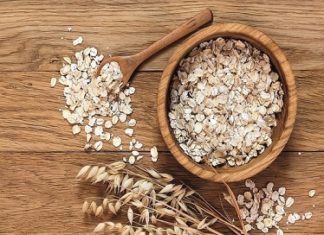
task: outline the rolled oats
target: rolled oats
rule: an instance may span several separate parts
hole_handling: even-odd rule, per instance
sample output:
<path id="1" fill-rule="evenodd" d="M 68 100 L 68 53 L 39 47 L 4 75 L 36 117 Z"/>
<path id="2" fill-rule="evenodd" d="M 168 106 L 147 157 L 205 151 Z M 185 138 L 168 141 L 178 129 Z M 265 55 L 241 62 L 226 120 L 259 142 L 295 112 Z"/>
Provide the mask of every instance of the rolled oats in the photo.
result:
<path id="1" fill-rule="evenodd" d="M 112 122 L 108 120 L 108 121 L 105 122 L 105 128 L 109 129 L 110 128 L 113 126 Z"/>
<path id="2" fill-rule="evenodd" d="M 311 197 L 314 197 L 316 193 L 316 190 L 310 190 L 308 194 L 310 198 Z"/>
<path id="3" fill-rule="evenodd" d="M 304 218 L 308 220 L 309 218 L 310 220 L 313 215 L 312 212 L 307 212 L 303 215 L 306 217 Z"/>
<path id="4" fill-rule="evenodd" d="M 79 133 L 80 133 L 81 129 L 79 125 L 73 125 L 72 128 L 72 133 L 75 135 Z"/>
<path id="5" fill-rule="evenodd" d="M 95 128 L 95 132 L 94 132 L 96 136 L 101 136 L 103 133 L 103 127 L 101 126 L 96 126 Z"/>
<path id="6" fill-rule="evenodd" d="M 136 124 L 136 120 L 134 119 L 130 119 L 128 123 L 128 124 L 130 127 L 134 127 Z"/>
<path id="7" fill-rule="evenodd" d="M 70 58 L 68 57 L 63 57 L 63 59 L 66 63 L 71 64 L 72 63 Z"/>
<path id="8" fill-rule="evenodd" d="M 90 142 L 91 138 L 92 138 L 91 134 L 86 134 L 86 141 L 87 143 Z"/>
<path id="9" fill-rule="evenodd" d="M 174 75 L 171 89 L 169 119 L 174 135 L 184 152 L 197 162 L 206 162 L 214 166 L 226 165 L 231 166 L 239 166 L 245 164 L 263 152 L 272 142 L 272 128 L 277 125 L 276 114 L 281 112 L 283 105 L 283 91 L 279 76 L 273 69 L 269 57 L 246 42 L 232 39 L 217 38 L 217 39 L 202 43 L 197 47 L 185 58 L 181 61 L 177 70 Z"/>
<path id="10" fill-rule="evenodd" d="M 294 199 L 292 197 L 288 197 L 286 201 L 286 207 L 288 207 L 288 208 L 292 206 L 294 203 Z"/>
<path id="11" fill-rule="evenodd" d="M 57 80 L 56 78 L 51 78 L 50 85 L 52 88 L 55 87 Z"/>
<path id="12" fill-rule="evenodd" d="M 63 64 L 60 70 L 60 79 L 52 78 L 50 82 L 51 87 L 54 87 L 57 81 L 64 86 L 63 94 L 65 99 L 65 107 L 62 111 L 62 116 L 72 127 L 73 134 L 77 134 L 84 130 L 86 143 L 83 149 L 87 151 L 93 149 L 99 152 L 103 147 L 105 141 L 111 141 L 113 146 L 122 150 L 122 139 L 118 136 L 114 136 L 112 128 L 119 122 L 126 124 L 125 133 L 129 136 L 133 136 L 134 132 L 134 128 L 137 122 L 134 118 L 128 119 L 133 112 L 131 96 L 135 93 L 135 88 L 127 84 L 125 88 L 121 90 L 122 78 L 122 72 L 118 63 L 114 62 L 105 64 L 100 72 L 100 76 L 97 76 L 97 68 L 105 56 L 99 54 L 97 49 L 93 47 L 88 47 L 83 50 L 76 52 L 73 58 L 67 57 L 63 57 Z M 133 150 L 131 156 L 126 162 L 132 163 L 143 158 L 137 150 L 143 150 L 143 144 L 137 140 L 133 138 L 129 145 L 129 150 Z M 151 152 L 153 162 L 158 161 L 158 153 L 155 146 Z M 83 37 L 79 37 L 73 41 L 73 45 L 77 45 L 83 42 Z M 107 129 L 111 129 L 108 134 Z"/>
<path id="13" fill-rule="evenodd" d="M 94 148 L 96 151 L 100 151 L 101 150 L 103 146 L 103 142 L 102 141 L 98 141 L 94 143 Z"/>
<path id="14" fill-rule="evenodd" d="M 80 36 L 74 40 L 73 43 L 74 46 L 81 44 L 83 42 L 83 38 Z"/>
<path id="15" fill-rule="evenodd" d="M 116 136 L 115 137 L 114 136 L 112 140 L 113 146 L 118 147 L 120 146 L 122 142 L 121 143 L 121 138 Z"/>
<path id="16" fill-rule="evenodd" d="M 285 198 L 286 191 L 286 187 L 281 187 L 277 190 L 274 189 L 274 182 L 269 182 L 265 188 L 260 189 L 256 188 L 254 183 L 251 179 L 246 179 L 245 185 L 249 190 L 237 196 L 237 202 L 240 207 L 240 211 L 242 219 L 247 223 L 245 227 L 248 231 L 252 230 L 257 229 L 265 233 L 271 232 L 270 229 L 275 227 L 277 230 L 277 234 L 280 235 L 284 234 L 282 229 L 280 229 L 279 224 L 285 216 L 288 218 L 286 224 L 294 224 L 298 221 L 312 218 L 312 212 L 300 213 L 295 212 L 291 213 L 286 216 L 286 214 L 285 209 L 292 206 L 294 203 L 294 199 L 290 197 Z"/>
<path id="17" fill-rule="evenodd" d="M 278 229 L 276 233 L 278 235 L 284 235 L 284 232 L 280 229 Z"/>
<path id="18" fill-rule="evenodd" d="M 128 161 L 130 164 L 134 164 L 135 162 L 135 157 L 134 156 L 130 156 L 128 160 Z"/>
<path id="19" fill-rule="evenodd" d="M 131 137 L 132 135 L 133 137 L 134 130 L 131 128 L 126 128 L 125 130 L 125 134 Z"/>
<path id="20" fill-rule="evenodd" d="M 87 125 L 83 128 L 85 129 L 85 133 L 89 134 L 90 133 L 91 133 L 93 129 L 92 128 L 91 126 Z"/>
<path id="21" fill-rule="evenodd" d="M 135 93 L 135 89 L 129 86 L 125 89 L 121 91 L 120 87 L 122 76 L 118 63 L 112 62 L 104 65 L 98 77 L 96 77 L 97 69 L 104 56 L 98 54 L 97 48 L 89 47 L 75 53 L 75 61 L 67 57 L 63 57 L 64 63 L 60 70 L 61 76 L 58 82 L 64 86 L 64 95 L 66 103 L 66 108 L 62 110 L 62 115 L 72 126 L 72 131 L 74 135 L 81 131 L 81 127 L 84 129 L 87 143 L 84 149 L 89 150 L 93 147 L 97 151 L 102 150 L 103 140 L 109 141 L 112 135 L 103 128 L 110 128 L 119 121 L 122 123 L 127 121 L 128 116 L 132 113 L 131 95 Z M 121 139 L 113 139 L 113 146 L 121 147 Z M 82 38 L 77 38 L 74 44 L 82 42 Z M 54 86 L 54 79 L 51 79 L 51 86 Z M 92 140 L 94 144 L 91 144 Z"/>
<path id="22" fill-rule="evenodd" d="M 274 227 L 277 228 L 277 233 L 280 234 L 279 223 L 282 220 L 285 213 L 285 205 L 280 205 L 279 189 L 283 195 L 286 193 L 281 191 L 283 191 L 282 187 L 278 189 L 278 191 L 274 190 L 274 185 L 272 181 L 268 183 L 265 188 L 260 189 L 256 188 L 255 183 L 250 179 L 245 180 L 245 185 L 249 190 L 242 195 L 238 195 L 237 201 L 241 208 L 240 210 L 242 215 L 243 220 L 250 225 L 251 230 L 256 229 L 260 230 L 264 233 L 268 233 L 270 229 Z M 252 226 L 255 225 L 255 227 Z"/>
<path id="23" fill-rule="evenodd" d="M 157 158 L 159 154 L 157 148 L 154 146 L 153 146 L 150 151 L 152 159 L 153 158 Z"/>

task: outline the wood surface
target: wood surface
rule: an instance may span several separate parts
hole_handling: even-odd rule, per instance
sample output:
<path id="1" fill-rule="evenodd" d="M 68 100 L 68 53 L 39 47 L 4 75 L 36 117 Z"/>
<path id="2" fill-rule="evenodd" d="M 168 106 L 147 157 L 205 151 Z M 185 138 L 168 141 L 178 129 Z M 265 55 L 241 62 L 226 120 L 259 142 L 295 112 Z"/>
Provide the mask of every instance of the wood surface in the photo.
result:
<path id="1" fill-rule="evenodd" d="M 267 34 L 282 48 L 291 64 L 296 79 L 298 99 L 298 111 L 294 131 L 284 153 L 263 172 L 253 178 L 259 187 L 272 180 L 277 186 L 287 186 L 287 193 L 295 197 L 296 202 L 292 210 L 299 212 L 311 211 L 315 214 L 311 220 L 287 226 L 282 222 L 285 234 L 324 234 L 323 185 L 324 171 L 324 4 L 321 0 L 309 1 L 291 0 L 265 1 L 249 0 L 241 1 L 189 0 L 173 1 L 169 0 L 149 2 L 144 0 L 130 1 L 89 1 L 44 1 L 27 0 L 23 1 L 0 1 L 0 8 L 0 187 L 0 233 L 69 233 L 78 234 L 91 232 L 97 222 L 91 218 L 84 218 L 80 211 L 80 207 L 84 198 L 100 192 L 96 187 L 79 184 L 74 178 L 81 165 L 98 162 L 110 162 L 121 159 L 129 153 L 116 151 L 111 145 L 106 145 L 102 153 L 84 153 L 82 149 L 85 140 L 80 136 L 73 137 L 69 126 L 62 118 L 58 110 L 63 107 L 62 87 L 49 88 L 50 77 L 57 76 L 62 62 L 61 58 L 66 55 L 71 56 L 76 51 L 90 45 L 96 46 L 103 54 L 124 55 L 131 55 L 147 47 L 204 8 L 208 7 L 214 12 L 214 22 L 234 22 L 250 25 Z M 136 129 L 136 135 L 145 145 L 145 151 L 155 144 L 162 153 L 158 163 L 153 165 L 184 180 L 216 205 L 221 185 L 201 180 L 189 173 L 177 163 L 167 150 L 160 134 L 157 121 L 156 104 L 157 90 L 162 72 L 175 48 L 180 43 L 176 44 L 153 57 L 139 68 L 140 72 L 135 74 L 133 84 L 137 90 L 134 99 L 134 116 L 139 122 Z M 72 40 L 79 36 L 83 36 L 84 42 L 81 46 L 73 47 Z M 236 193 L 243 192 L 242 183 L 231 184 Z M 306 195 L 310 189 L 317 189 L 317 195 L 311 199 Z M 143 164 L 151 164 L 148 158 L 143 158 Z M 67 31 L 68 26 L 72 26 L 72 32 Z"/>
<path id="2" fill-rule="evenodd" d="M 268 36 L 252 27 L 246 25 L 234 23 L 227 23 L 223 24 L 219 23 L 205 28 L 196 33 L 177 48 L 172 56 L 163 72 L 159 86 L 157 106 L 159 126 L 163 138 L 169 150 L 182 166 L 192 173 L 204 179 L 216 182 L 235 182 L 244 180 L 253 176 L 260 172 L 270 165 L 278 156 L 285 146 L 288 141 L 293 129 L 296 117 L 297 107 L 297 98 L 295 80 L 291 67 L 285 55 L 279 47 Z M 272 138 L 272 144 L 261 154 L 257 158 L 253 159 L 247 164 L 230 168 L 220 169 L 216 172 L 207 165 L 197 164 L 183 151 L 174 136 L 173 131 L 170 126 L 168 114 L 169 110 L 169 88 L 172 82 L 174 72 L 182 59 L 200 43 L 211 40 L 218 37 L 228 37 L 247 41 L 268 55 L 273 64 L 280 76 L 285 95 L 283 109 L 277 119 L 278 125 L 273 131 Z"/>

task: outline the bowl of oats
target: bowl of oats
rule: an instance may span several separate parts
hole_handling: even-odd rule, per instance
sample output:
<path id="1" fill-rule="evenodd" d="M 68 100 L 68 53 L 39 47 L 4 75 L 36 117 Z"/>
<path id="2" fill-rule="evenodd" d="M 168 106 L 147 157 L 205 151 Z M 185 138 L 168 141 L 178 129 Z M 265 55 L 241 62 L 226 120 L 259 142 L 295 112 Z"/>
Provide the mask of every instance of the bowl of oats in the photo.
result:
<path id="1" fill-rule="evenodd" d="M 189 171 L 202 178 L 217 182 L 231 182 L 240 181 L 253 176 L 266 168 L 276 159 L 288 141 L 292 131 L 295 120 L 297 107 L 297 100 L 295 80 L 290 65 L 281 49 L 265 34 L 247 25 L 229 23 L 213 25 L 199 31 L 179 46 L 170 59 L 162 75 L 158 95 L 158 115 L 161 132 L 164 140 L 172 155 Z"/>

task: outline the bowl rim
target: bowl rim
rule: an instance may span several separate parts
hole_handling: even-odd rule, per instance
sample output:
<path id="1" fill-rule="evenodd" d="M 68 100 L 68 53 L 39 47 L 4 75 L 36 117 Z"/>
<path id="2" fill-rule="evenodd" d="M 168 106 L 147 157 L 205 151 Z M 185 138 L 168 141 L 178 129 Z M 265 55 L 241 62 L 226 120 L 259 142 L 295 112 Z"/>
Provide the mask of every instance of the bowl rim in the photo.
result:
<path id="1" fill-rule="evenodd" d="M 272 39 L 260 31 L 250 26 L 236 23 L 219 23 L 200 30 L 178 46 L 169 60 L 163 72 L 159 86 L 157 102 L 158 122 L 162 136 L 169 150 L 179 163 L 192 173 L 204 179 L 216 182 L 234 182 L 243 180 L 249 178 L 262 171 L 272 163 L 278 156 L 288 141 L 293 129 L 296 117 L 297 107 L 297 99 L 295 79 L 289 63 L 284 53 Z M 169 86 L 171 82 L 173 74 L 181 59 L 185 57 L 192 49 L 200 43 L 219 37 L 228 37 L 241 39 L 250 42 L 252 45 L 262 49 L 267 55 L 271 55 L 271 61 L 277 63 L 276 68 L 280 69 L 280 75 L 285 83 L 287 95 L 286 102 L 287 110 L 283 122 L 282 130 L 278 140 L 272 146 L 266 156 L 255 161 L 251 164 L 252 161 L 244 165 L 226 169 L 216 168 L 214 170 L 209 167 L 204 166 L 194 162 L 190 157 L 185 154 L 175 140 L 169 123 L 168 112 L 168 104 Z"/>

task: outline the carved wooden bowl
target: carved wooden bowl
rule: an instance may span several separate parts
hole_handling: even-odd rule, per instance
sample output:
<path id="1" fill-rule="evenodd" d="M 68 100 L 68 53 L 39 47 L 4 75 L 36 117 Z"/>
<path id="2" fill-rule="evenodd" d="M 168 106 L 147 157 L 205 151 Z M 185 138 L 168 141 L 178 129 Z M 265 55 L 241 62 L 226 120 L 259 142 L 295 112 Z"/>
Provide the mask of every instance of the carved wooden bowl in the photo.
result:
<path id="1" fill-rule="evenodd" d="M 158 117 L 160 129 L 165 142 L 172 154 L 180 164 L 192 173 L 204 179 L 219 182 L 223 181 L 230 182 L 240 181 L 253 176 L 260 172 L 270 165 L 278 156 L 286 144 L 292 132 L 295 120 L 297 107 L 297 100 L 295 79 L 288 61 L 281 49 L 265 34 L 249 26 L 235 23 L 229 23 L 225 24 L 218 24 L 202 29 L 180 45 L 169 60 L 161 79 L 158 95 Z M 278 125 L 273 128 L 272 143 L 264 152 L 246 164 L 240 166 L 215 168 L 217 173 L 209 166 L 205 164 L 198 164 L 185 154 L 177 142 L 170 127 L 168 115 L 169 107 L 170 86 L 174 72 L 182 58 L 183 58 L 196 46 L 202 42 L 217 38 L 218 37 L 240 39 L 248 42 L 255 47 L 259 49 L 270 57 L 273 67 L 279 75 L 284 88 L 284 106 L 282 112 L 277 115 L 277 119 Z"/>

